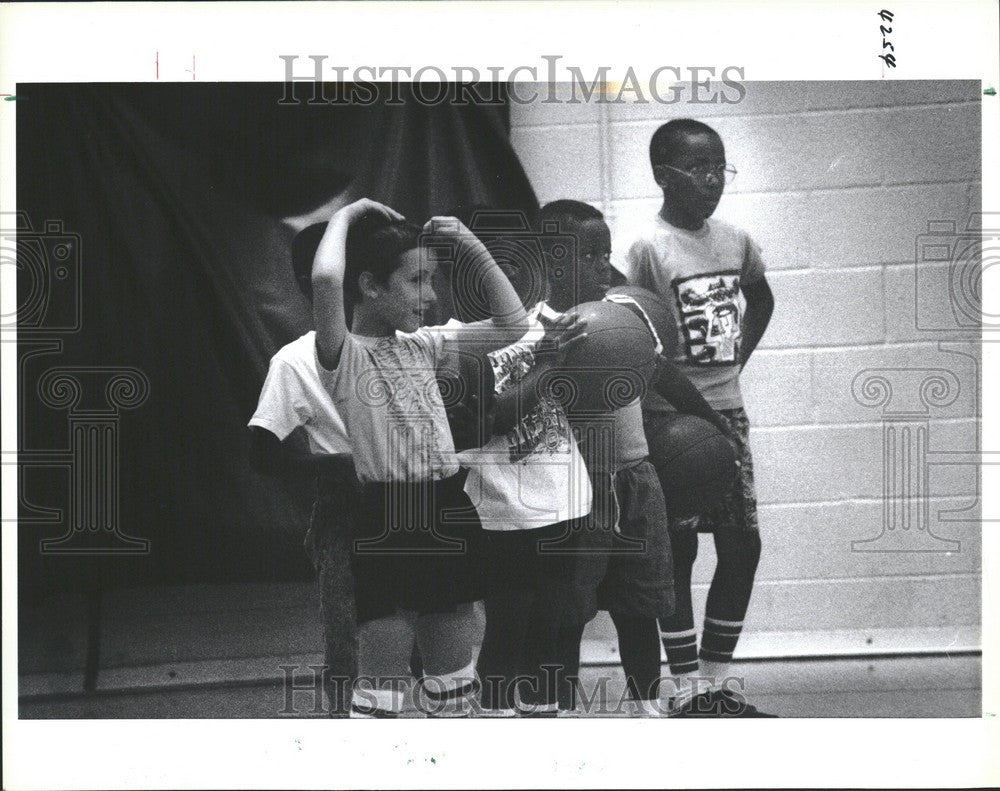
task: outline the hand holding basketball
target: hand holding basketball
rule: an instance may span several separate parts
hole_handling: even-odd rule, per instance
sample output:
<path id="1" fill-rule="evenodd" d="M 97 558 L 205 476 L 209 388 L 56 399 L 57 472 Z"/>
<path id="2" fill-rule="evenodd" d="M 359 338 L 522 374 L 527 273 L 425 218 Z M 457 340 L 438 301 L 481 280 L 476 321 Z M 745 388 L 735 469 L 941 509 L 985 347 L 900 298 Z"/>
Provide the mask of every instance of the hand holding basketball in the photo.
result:
<path id="1" fill-rule="evenodd" d="M 568 354 L 585 340 L 587 336 L 586 332 L 587 322 L 579 317 L 575 311 L 569 311 L 550 321 L 545 319 L 541 320 L 545 330 L 543 337 L 539 342 L 535 352 L 538 365 L 550 367 L 560 365 Z"/>

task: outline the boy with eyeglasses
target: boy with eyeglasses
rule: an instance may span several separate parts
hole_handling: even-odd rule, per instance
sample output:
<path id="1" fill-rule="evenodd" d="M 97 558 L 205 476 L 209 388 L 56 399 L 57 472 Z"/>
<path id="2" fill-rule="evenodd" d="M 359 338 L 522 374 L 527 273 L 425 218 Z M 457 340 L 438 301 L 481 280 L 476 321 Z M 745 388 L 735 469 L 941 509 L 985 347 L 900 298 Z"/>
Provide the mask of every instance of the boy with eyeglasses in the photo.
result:
<path id="1" fill-rule="evenodd" d="M 631 283 L 651 290 L 675 307 L 678 337 L 675 362 L 728 423 L 739 447 L 740 477 L 731 495 L 707 512 L 692 518 L 670 517 L 669 524 L 673 554 L 676 607 L 673 617 L 661 620 L 661 634 L 677 693 L 671 709 L 675 716 L 765 716 L 729 689 L 728 671 L 749 603 L 761 547 L 757 523 L 752 458 L 748 442 L 749 423 L 743 404 L 738 377 L 765 332 L 774 306 L 759 249 L 747 233 L 711 217 L 736 170 L 726 162 L 724 144 L 713 128 L 692 119 L 676 119 L 660 126 L 650 141 L 650 160 L 655 178 L 663 193 L 663 206 L 645 233 L 632 243 L 621 267 Z M 698 532 L 712 532 L 718 561 L 710 588 L 699 651 L 692 608 L 691 575 L 698 548 Z M 672 406 L 652 392 L 642 404 L 647 437 L 658 436 L 657 422 L 671 419 Z"/>

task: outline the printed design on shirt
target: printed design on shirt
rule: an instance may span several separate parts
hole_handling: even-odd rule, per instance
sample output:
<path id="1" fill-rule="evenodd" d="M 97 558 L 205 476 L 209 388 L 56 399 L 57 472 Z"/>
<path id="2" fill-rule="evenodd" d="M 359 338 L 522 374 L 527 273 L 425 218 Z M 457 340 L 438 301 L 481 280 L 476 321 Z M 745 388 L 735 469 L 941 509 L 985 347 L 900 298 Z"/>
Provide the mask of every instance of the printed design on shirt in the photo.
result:
<path id="1" fill-rule="evenodd" d="M 510 463 L 517 462 L 537 452 L 552 453 L 570 453 L 569 424 L 559 404 L 551 399 L 543 399 L 523 417 L 505 436 Z M 520 342 L 488 354 L 493 366 L 497 393 L 502 393 L 521 382 L 534 365 L 533 342 Z"/>
<path id="2" fill-rule="evenodd" d="M 700 365 L 728 365 L 737 364 L 740 358 L 742 309 L 739 301 L 740 285 L 740 272 L 730 270 L 675 279 L 672 283 L 679 311 L 681 329 L 688 363 Z"/>
<path id="3" fill-rule="evenodd" d="M 534 453 L 544 452 L 550 454 L 570 452 L 569 435 L 569 424 L 559 404 L 549 399 L 542 399 L 537 406 L 524 416 L 519 422 L 506 436 L 510 462 L 517 462 Z"/>
<path id="4" fill-rule="evenodd" d="M 533 344 L 520 342 L 488 354 L 493 369 L 495 381 L 495 393 L 501 393 L 524 378 L 534 364 Z"/>
<path id="5" fill-rule="evenodd" d="M 369 350 L 371 365 L 356 377 L 355 390 L 360 401 L 368 406 L 386 409 L 387 446 L 391 465 L 394 458 L 404 466 L 418 470 L 418 476 L 429 477 L 430 472 L 444 465 L 442 428 L 448 425 L 434 367 L 427 365 L 427 360 L 405 344 L 400 344 L 394 339 L 387 338 L 384 343 L 374 344 Z"/>

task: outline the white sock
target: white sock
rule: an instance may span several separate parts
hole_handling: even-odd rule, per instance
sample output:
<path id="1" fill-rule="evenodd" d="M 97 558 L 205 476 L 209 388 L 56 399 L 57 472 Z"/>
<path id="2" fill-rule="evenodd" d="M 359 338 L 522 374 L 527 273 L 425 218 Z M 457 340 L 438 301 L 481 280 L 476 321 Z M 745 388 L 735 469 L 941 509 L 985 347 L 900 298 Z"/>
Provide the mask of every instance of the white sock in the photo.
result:
<path id="1" fill-rule="evenodd" d="M 471 662 L 464 667 L 450 673 L 433 675 L 425 674 L 419 686 L 420 703 L 419 708 L 429 717 L 447 718 L 468 717 L 473 710 L 472 701 L 478 690 L 478 685 L 474 666 Z"/>
<path id="2" fill-rule="evenodd" d="M 360 687 L 354 689 L 350 718 L 374 719 L 383 718 L 396 718 L 402 709 L 405 695 L 401 689 L 375 689 Z"/>

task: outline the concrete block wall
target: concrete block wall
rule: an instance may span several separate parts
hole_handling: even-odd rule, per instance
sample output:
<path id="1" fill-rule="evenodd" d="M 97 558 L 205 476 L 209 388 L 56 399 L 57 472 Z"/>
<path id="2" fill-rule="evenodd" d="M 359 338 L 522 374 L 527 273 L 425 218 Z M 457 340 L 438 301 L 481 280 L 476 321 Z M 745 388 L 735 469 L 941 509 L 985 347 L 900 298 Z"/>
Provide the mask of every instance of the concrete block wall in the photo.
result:
<path id="1" fill-rule="evenodd" d="M 980 84 L 966 81 L 745 83 L 746 97 L 739 104 L 513 104 L 512 141 L 542 202 L 567 197 L 589 201 L 606 213 L 620 255 L 635 225 L 656 213 L 661 199 L 648 165 L 648 140 L 658 125 L 675 117 L 694 117 L 716 127 L 739 174 L 722 199 L 717 215 L 748 230 L 762 248 L 777 306 L 768 334 L 742 377 L 747 407 L 751 416 L 764 553 L 741 651 L 747 656 L 850 651 L 932 650 L 978 643 L 980 611 L 979 477 L 977 467 L 939 464 L 947 451 L 974 451 L 979 437 L 979 330 L 962 317 L 970 308 L 950 260 L 927 261 L 921 251 L 929 244 L 953 244 L 955 237 L 927 223 L 949 219 L 962 232 L 971 213 L 981 211 Z M 921 422 L 931 459 L 921 496 L 910 496 L 910 506 L 926 507 L 928 533 L 904 525 L 885 489 L 916 461 L 883 442 L 883 418 L 900 410 L 923 412 L 906 437 L 911 442 Z M 710 540 L 704 536 L 695 578 L 702 601 L 714 566 Z M 856 389 L 876 374 L 890 382 L 891 400 L 884 404 Z M 938 375 L 948 382 L 948 398 L 921 400 L 920 382 Z M 597 622 L 588 634 L 597 641 L 612 634 L 606 621 Z M 891 526 L 893 543 L 861 543 Z M 896 451 L 896 474 L 884 458 Z"/>

